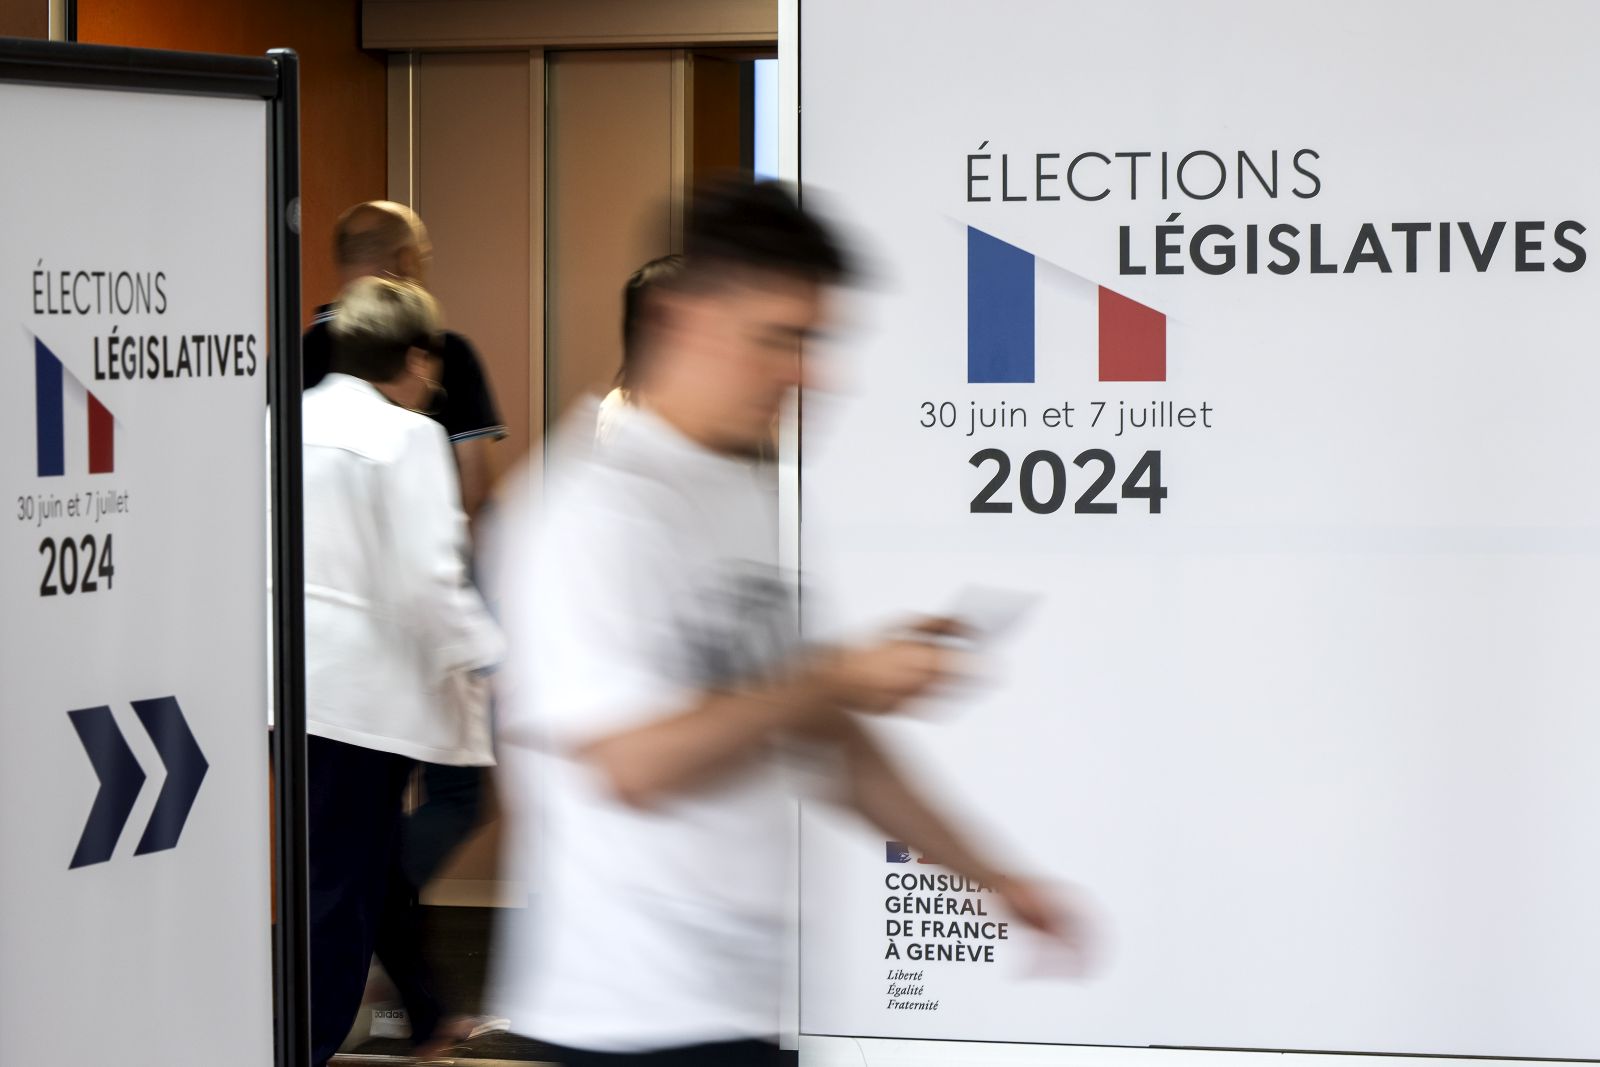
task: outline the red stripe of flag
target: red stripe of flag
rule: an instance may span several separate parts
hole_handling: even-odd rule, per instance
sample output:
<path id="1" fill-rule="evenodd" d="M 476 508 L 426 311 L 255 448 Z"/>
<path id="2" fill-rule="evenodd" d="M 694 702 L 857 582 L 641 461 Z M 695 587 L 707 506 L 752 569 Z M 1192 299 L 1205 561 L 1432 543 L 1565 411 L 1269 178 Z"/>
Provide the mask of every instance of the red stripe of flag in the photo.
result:
<path id="1" fill-rule="evenodd" d="M 87 395 L 88 411 L 88 437 L 89 473 L 94 474 L 114 472 L 114 422 L 111 414 L 90 391 Z"/>
<path id="2" fill-rule="evenodd" d="M 1098 289 L 1099 377 L 1100 381 L 1166 381 L 1166 318 L 1164 314 L 1104 287 Z"/>

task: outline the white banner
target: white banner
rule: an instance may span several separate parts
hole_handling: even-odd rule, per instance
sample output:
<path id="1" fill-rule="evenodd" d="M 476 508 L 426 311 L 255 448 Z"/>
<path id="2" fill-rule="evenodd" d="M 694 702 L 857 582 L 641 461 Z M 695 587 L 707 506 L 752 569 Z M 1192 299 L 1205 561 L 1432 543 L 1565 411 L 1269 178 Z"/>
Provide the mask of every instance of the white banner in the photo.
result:
<path id="1" fill-rule="evenodd" d="M 266 103 L 259 101 L 0 84 L 0 136 L 8 161 L 0 171 L 0 350 L 9 373 L 0 401 L 0 487 L 7 512 L 0 526 L 0 677 L 5 680 L 0 732 L 0 1063 L 265 1064 L 273 1062 L 266 706 L 265 384 L 266 380 Z"/>
<path id="2" fill-rule="evenodd" d="M 1587 465 L 1600 443 L 1596 322 L 1600 136 L 1586 115 L 1600 93 L 1600 12 L 1588 3 L 1344 4 L 1010 1 L 996 4 L 806 0 L 802 7 L 802 181 L 856 228 L 876 278 L 853 312 L 862 331 L 836 370 L 846 397 L 807 409 L 801 537 L 807 571 L 839 590 L 845 626 L 999 598 L 960 593 L 966 585 L 1038 595 L 1022 621 L 995 641 L 990 684 L 920 720 L 884 724 L 900 753 L 989 850 L 1022 867 L 1083 886 L 1100 919 L 1106 958 L 1092 981 L 1062 981 L 1046 948 L 1011 924 L 986 889 L 948 881 L 936 860 L 813 812 L 802 826 L 802 1034 L 990 1041 L 1539 1057 L 1600 1057 L 1600 857 L 1591 830 L 1600 803 L 1600 683 L 1590 661 L 1600 636 L 1600 504 Z"/>

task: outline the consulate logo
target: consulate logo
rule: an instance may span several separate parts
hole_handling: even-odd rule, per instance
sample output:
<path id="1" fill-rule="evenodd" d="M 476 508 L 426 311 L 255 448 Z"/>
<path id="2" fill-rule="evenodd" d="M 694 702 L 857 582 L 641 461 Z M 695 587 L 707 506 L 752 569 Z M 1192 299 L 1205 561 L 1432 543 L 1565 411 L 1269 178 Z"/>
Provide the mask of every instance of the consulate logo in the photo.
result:
<path id="1" fill-rule="evenodd" d="M 914 861 L 919 864 L 936 864 L 936 861 L 925 856 L 917 857 L 908 845 L 902 842 L 887 840 L 886 845 L 886 862 L 893 864 L 906 864 Z"/>

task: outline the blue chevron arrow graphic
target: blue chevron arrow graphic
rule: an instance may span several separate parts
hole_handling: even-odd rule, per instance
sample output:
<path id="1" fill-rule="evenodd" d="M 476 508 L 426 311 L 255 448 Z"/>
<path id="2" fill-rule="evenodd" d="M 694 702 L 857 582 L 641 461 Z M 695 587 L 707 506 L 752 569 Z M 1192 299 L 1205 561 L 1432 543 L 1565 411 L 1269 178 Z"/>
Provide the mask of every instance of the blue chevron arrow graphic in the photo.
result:
<path id="1" fill-rule="evenodd" d="M 146 777 L 118 728 L 109 707 L 104 705 L 68 712 L 69 716 L 100 782 L 100 787 L 71 862 L 69 869 L 101 863 L 109 860 L 141 790 Z"/>
<path id="2" fill-rule="evenodd" d="M 146 829 L 135 851 L 139 855 L 171 849 L 176 846 L 209 766 L 185 719 L 175 697 L 168 696 L 149 700 L 132 701 L 133 709 L 151 738 L 166 767 L 167 775 Z"/>

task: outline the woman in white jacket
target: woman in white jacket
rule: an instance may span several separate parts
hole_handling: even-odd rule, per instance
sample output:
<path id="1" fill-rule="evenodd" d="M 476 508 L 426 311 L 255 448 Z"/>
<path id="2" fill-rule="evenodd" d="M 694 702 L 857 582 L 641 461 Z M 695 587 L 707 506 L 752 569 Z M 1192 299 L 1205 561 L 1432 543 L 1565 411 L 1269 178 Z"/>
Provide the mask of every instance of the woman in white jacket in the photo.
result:
<path id="1" fill-rule="evenodd" d="M 388 876 L 399 845 L 404 788 L 415 761 L 460 765 L 492 764 L 482 675 L 503 657 L 503 640 L 465 574 L 466 528 L 450 447 L 439 424 L 422 414 L 438 385 L 438 310 L 430 295 L 412 283 L 368 276 L 350 284 L 332 324 L 333 373 L 305 395 L 303 408 L 306 665 L 310 838 L 313 1062 L 320 1067 L 335 1053 L 359 1009 Z"/>

